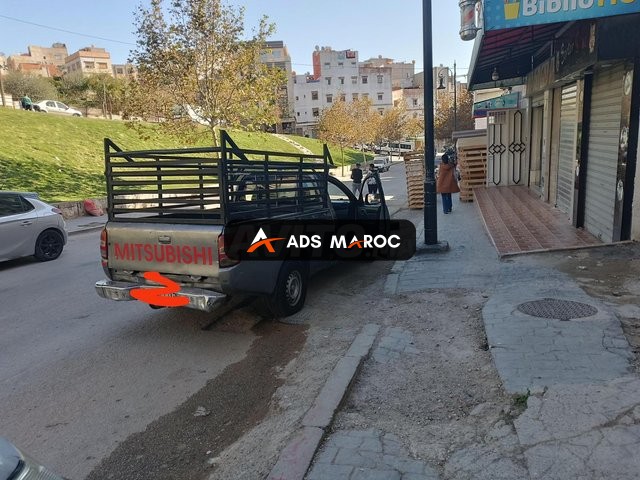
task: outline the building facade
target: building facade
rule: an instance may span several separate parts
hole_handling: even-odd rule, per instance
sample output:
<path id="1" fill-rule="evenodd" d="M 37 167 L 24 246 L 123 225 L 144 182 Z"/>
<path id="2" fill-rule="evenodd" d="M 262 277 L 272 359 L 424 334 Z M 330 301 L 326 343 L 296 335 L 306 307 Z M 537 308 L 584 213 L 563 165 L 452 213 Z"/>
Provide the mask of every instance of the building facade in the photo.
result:
<path id="1" fill-rule="evenodd" d="M 415 61 L 411 62 L 396 62 L 392 59 L 388 58 L 383 58 L 381 55 L 376 58 L 372 58 L 363 62 L 363 66 L 374 67 L 391 67 L 392 88 L 412 88 L 414 85 L 415 65 Z"/>
<path id="2" fill-rule="evenodd" d="M 66 45 L 62 43 L 55 43 L 50 47 L 44 47 L 32 45 L 28 45 L 28 52 L 23 54 L 8 56 L 7 63 L 11 70 L 47 77 L 54 77 L 62 75 L 64 70 L 65 60 L 68 54 Z"/>
<path id="3" fill-rule="evenodd" d="M 313 74 L 293 75 L 296 134 L 308 136 L 315 136 L 315 132 L 322 110 L 330 107 L 333 102 L 342 100 L 349 102 L 366 97 L 371 100 L 373 108 L 381 114 L 393 107 L 392 88 L 392 70 L 390 66 L 373 66 L 358 62 L 358 52 L 353 50 L 345 50 L 337 51 L 329 47 L 317 47 L 312 56 L 313 62 Z"/>
<path id="4" fill-rule="evenodd" d="M 110 53 L 103 48 L 98 48 L 93 46 L 83 48 L 65 58 L 65 74 L 79 74 L 83 75 L 104 74 L 113 76 L 113 68 L 111 60 Z"/>
<path id="5" fill-rule="evenodd" d="M 270 67 L 278 68 L 286 73 L 287 83 L 279 94 L 279 108 L 281 117 L 281 121 L 275 127 L 276 132 L 293 133 L 295 129 L 294 106 L 294 82 L 291 58 L 286 47 L 282 41 L 267 41 L 261 56 L 260 61 Z"/>
<path id="6" fill-rule="evenodd" d="M 564 2 L 565 9 L 519 13 L 526 3 L 506 3 L 496 0 L 484 0 L 482 29 L 476 40 L 470 71 L 471 88 L 525 86 L 518 108 L 493 111 L 488 118 L 488 160 L 506 171 L 523 173 L 504 177 L 519 180 L 514 183 L 530 190 L 563 213 L 572 225 L 584 229 L 605 242 L 640 239 L 640 186 L 637 175 L 640 113 L 640 2 Z M 488 179 L 488 186 L 499 186 L 504 182 Z"/>

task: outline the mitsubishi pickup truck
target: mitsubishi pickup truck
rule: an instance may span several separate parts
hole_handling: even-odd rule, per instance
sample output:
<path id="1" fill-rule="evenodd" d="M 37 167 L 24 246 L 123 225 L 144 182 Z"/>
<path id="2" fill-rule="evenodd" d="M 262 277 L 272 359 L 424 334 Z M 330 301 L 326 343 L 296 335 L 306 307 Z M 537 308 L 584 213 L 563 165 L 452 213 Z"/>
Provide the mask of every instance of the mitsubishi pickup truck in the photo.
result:
<path id="1" fill-rule="evenodd" d="M 96 291 L 103 298 L 119 301 L 134 300 L 131 290 L 158 286 L 144 278 L 145 272 L 157 272 L 179 285 L 179 295 L 188 298 L 187 308 L 211 312 L 234 296 L 263 296 L 273 316 L 284 317 L 299 311 L 304 306 L 309 276 L 328 265 L 320 261 L 265 261 L 232 259 L 226 254 L 225 229 L 233 222 L 261 219 L 270 220 L 359 220 L 387 220 L 389 216 L 380 179 L 374 171 L 380 190 L 375 197 L 355 197 L 347 186 L 329 174 L 334 164 L 326 144 L 322 155 L 297 154 L 240 149 L 226 131 L 221 131 L 221 146 L 170 150 L 124 151 L 108 138 L 104 141 L 108 221 L 101 234 L 100 247 L 102 265 L 107 278 L 96 283 Z"/>

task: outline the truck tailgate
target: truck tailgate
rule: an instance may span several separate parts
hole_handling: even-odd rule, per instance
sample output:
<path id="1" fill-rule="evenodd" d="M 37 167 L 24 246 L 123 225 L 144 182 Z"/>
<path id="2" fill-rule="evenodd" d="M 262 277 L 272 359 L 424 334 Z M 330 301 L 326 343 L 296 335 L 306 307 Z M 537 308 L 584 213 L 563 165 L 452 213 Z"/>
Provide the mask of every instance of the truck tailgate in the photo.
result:
<path id="1" fill-rule="evenodd" d="M 179 224 L 110 222 L 106 225 L 108 245 L 108 268 L 116 270 L 139 271 L 137 272 L 156 271 L 161 273 L 180 274 L 193 276 L 218 277 L 218 236 L 224 231 L 221 225 L 197 225 Z"/>

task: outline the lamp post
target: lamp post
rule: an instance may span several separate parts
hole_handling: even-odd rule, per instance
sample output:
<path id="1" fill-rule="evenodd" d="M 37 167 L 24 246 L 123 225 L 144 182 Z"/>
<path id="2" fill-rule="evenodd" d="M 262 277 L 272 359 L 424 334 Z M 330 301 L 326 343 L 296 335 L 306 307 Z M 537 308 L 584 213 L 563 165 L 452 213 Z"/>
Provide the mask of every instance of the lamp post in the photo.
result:
<path id="1" fill-rule="evenodd" d="M 436 185 L 434 170 L 435 166 L 434 133 L 433 86 L 432 27 L 432 9 L 431 0 L 422 0 L 423 26 L 423 45 L 424 91 L 425 147 L 424 212 L 424 241 L 427 246 L 438 245 L 438 240 L 437 236 Z"/>

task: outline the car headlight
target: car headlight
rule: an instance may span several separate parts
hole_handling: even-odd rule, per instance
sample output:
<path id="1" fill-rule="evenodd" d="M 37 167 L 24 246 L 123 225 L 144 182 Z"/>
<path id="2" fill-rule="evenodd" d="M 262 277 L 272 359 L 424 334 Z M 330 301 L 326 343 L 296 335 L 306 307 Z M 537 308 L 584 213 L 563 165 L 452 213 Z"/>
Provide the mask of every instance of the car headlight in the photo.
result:
<path id="1" fill-rule="evenodd" d="M 57 475 L 28 456 L 19 451 L 13 444 L 0 436 L 0 480 L 5 480 L 10 477 L 13 480 L 65 480 Z"/>

